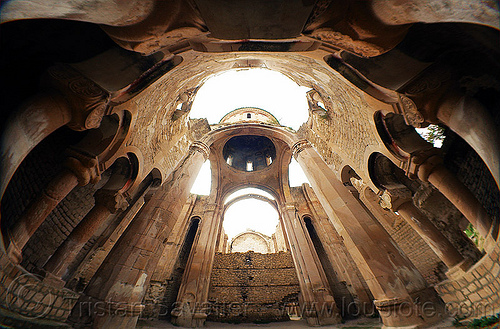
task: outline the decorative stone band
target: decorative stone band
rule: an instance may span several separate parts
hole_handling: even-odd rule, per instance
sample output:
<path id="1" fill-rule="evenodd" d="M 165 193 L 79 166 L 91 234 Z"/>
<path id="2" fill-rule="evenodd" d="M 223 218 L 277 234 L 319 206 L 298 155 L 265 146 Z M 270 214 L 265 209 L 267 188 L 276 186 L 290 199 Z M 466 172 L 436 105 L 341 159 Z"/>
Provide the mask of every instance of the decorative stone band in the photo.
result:
<path id="1" fill-rule="evenodd" d="M 204 143 L 200 141 L 196 141 L 192 143 L 190 147 L 190 151 L 198 151 L 202 153 L 206 161 L 207 158 L 208 159 L 210 152 L 210 148 Z"/>
<path id="2" fill-rule="evenodd" d="M 294 157 L 297 158 L 298 154 L 302 151 L 307 148 L 312 147 L 312 145 L 306 140 L 298 140 L 291 148 L 292 152 Z"/>
<path id="3" fill-rule="evenodd" d="M 286 203 L 283 205 L 283 209 L 286 211 L 294 211 L 296 210 L 296 206 L 295 203 Z"/>

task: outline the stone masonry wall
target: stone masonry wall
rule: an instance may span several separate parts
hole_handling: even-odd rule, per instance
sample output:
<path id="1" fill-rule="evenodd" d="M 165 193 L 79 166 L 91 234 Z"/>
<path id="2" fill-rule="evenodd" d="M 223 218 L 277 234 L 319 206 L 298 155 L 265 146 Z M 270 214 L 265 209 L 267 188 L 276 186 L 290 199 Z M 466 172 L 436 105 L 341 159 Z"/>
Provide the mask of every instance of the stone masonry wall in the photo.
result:
<path id="1" fill-rule="evenodd" d="M 213 305 L 208 320 L 224 322 L 259 322 L 282 321 L 290 319 L 284 307 L 287 302 L 295 303 L 300 290 L 298 281 L 290 251 L 266 254 L 255 253 L 251 251 L 245 253 L 216 254 L 211 277 L 209 295 L 209 302 Z"/>
<path id="2" fill-rule="evenodd" d="M 419 271 L 429 285 L 433 285 L 441 281 L 447 277 L 445 275 L 446 267 L 439 258 L 432 250 L 429 246 L 417 232 L 401 217 L 388 210 L 383 209 L 380 205 L 371 200 L 369 196 L 376 197 L 371 193 L 366 193 L 366 197 L 363 197 L 362 200 L 369 210 L 373 213 L 380 223 Z"/>
<path id="3" fill-rule="evenodd" d="M 497 243 L 492 241 L 492 247 L 484 257 L 473 266 L 463 275 L 457 275 L 448 280 L 444 281 L 436 286 L 437 291 L 446 304 L 448 315 L 452 317 L 464 318 L 478 318 L 484 316 L 495 314 L 500 311 L 500 247 Z"/>
<path id="4" fill-rule="evenodd" d="M 16 172 L 6 190 L 2 205 L 2 228 L 4 232 L 15 224 L 26 208 L 43 190 L 48 183 L 62 170 L 65 156 L 64 150 L 70 145 L 79 141 L 83 134 L 74 132 L 63 127 L 47 137 L 29 153 Z M 93 195 L 95 188 L 90 184 L 84 187 L 78 186 L 57 206 L 35 233 L 23 249 L 23 259 L 22 266 L 29 271 L 42 267 L 58 246 L 62 243 L 77 224 L 93 206 L 94 202 Z"/>

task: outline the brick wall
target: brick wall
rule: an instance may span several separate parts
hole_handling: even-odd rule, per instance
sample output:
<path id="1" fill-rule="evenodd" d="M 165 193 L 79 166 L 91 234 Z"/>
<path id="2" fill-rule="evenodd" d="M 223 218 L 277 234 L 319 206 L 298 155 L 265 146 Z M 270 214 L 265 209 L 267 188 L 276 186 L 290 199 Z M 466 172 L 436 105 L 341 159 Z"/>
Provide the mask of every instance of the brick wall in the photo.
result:
<path id="1" fill-rule="evenodd" d="M 457 178 L 469 188 L 476 197 L 482 204 L 489 215 L 497 221 L 500 221 L 500 193 L 492 176 L 487 167 L 477 153 L 464 141 L 453 132 L 447 131 L 446 134 L 447 136 L 443 144 L 443 150 L 445 153 L 445 164 L 448 169 L 456 174 Z M 500 120 L 500 114 L 497 119 Z"/>
<path id="2" fill-rule="evenodd" d="M 477 318 L 488 315 L 493 315 L 500 311 L 500 245 L 492 241 L 491 243 L 492 247 L 486 255 L 465 273 L 458 275 L 437 285 L 436 290 L 447 305 L 448 316 L 455 317 Z"/>
<path id="3" fill-rule="evenodd" d="M 2 229 L 5 235 L 6 230 L 14 225 L 29 204 L 42 192 L 45 187 L 62 169 L 62 164 L 65 158 L 64 151 L 68 146 L 77 142 L 84 134 L 71 131 L 63 127 L 47 137 L 32 150 L 21 164 L 7 187 L 2 203 Z M 38 267 L 42 267 L 59 245 L 64 241 L 71 231 L 92 207 L 94 203 L 92 196 L 95 190 L 91 185 L 84 187 L 77 187 L 57 206 L 35 233 L 23 249 L 23 260 L 22 264 L 29 272 Z"/>
<path id="4" fill-rule="evenodd" d="M 362 194 L 362 201 L 378 220 L 391 237 L 415 266 L 426 280 L 429 285 L 433 285 L 441 281 L 447 277 L 445 275 L 446 267 L 425 241 L 420 236 L 402 217 L 395 214 L 391 211 L 384 209 L 377 203 L 378 198 L 371 189 Z"/>
<path id="5" fill-rule="evenodd" d="M 216 254 L 211 277 L 209 295 L 209 302 L 213 305 L 208 320 L 226 322 L 263 322 L 288 320 L 288 316 L 284 308 L 284 302 L 296 302 L 300 289 L 292 258 L 290 252 L 284 252 L 265 254 L 255 253 L 251 251 L 244 253 Z"/>

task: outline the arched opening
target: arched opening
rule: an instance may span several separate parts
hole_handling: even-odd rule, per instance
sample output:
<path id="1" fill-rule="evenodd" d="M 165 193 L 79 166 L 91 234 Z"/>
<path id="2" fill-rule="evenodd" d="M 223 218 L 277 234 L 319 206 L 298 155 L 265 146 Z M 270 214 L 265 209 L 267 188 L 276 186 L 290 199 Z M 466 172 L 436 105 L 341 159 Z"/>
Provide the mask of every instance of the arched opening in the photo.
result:
<path id="1" fill-rule="evenodd" d="M 166 280 L 167 282 L 166 289 L 162 305 L 163 308 L 159 314 L 163 314 L 165 319 L 171 319 L 171 312 L 174 307 L 181 284 L 186 265 L 196 236 L 200 221 L 200 217 L 193 217 L 191 220 L 190 225 L 179 253 L 171 276 Z"/>
<path id="2" fill-rule="evenodd" d="M 251 230 L 248 230 L 239 234 L 232 239 L 229 248 L 229 252 L 233 253 L 236 252 L 244 253 L 250 251 L 264 254 L 274 252 L 274 248 L 271 237 L 265 235 Z"/>
<path id="3" fill-rule="evenodd" d="M 270 237 L 276 232 L 276 227 L 279 223 L 279 215 L 275 208 L 267 202 L 253 198 L 244 198 L 229 205 L 224 214 L 223 225 L 224 230 L 228 237 L 229 242 L 239 234 L 248 231 L 252 231 L 260 233 Z M 252 250 L 250 247 L 248 250 Z"/>
<path id="4" fill-rule="evenodd" d="M 396 195 L 400 193 L 410 199 L 429 219 L 440 231 L 455 247 L 460 253 L 472 259 L 476 260 L 480 258 L 481 254 L 478 249 L 479 245 L 475 244 L 465 232 L 470 225 L 468 221 L 448 199 L 436 189 L 429 184 L 424 183 L 418 180 L 412 180 L 408 178 L 403 170 L 395 165 L 390 159 L 379 153 L 373 153 L 369 159 L 369 171 L 370 177 L 377 187 L 383 191 L 386 190 Z"/>
<path id="5" fill-rule="evenodd" d="M 193 102 L 190 114 L 190 118 L 207 118 L 210 124 L 217 124 L 225 114 L 238 108 L 251 106 L 263 109 L 273 114 L 282 125 L 296 130 L 308 119 L 308 105 L 305 93 L 311 88 L 298 85 L 286 76 L 278 72 L 263 68 L 249 68 L 227 71 L 211 77 L 200 87 Z M 249 113 L 246 118 L 251 119 L 253 115 Z M 294 112 L 293 116 L 288 114 Z"/>
<path id="6" fill-rule="evenodd" d="M 320 239 L 309 216 L 304 216 L 303 219 L 308 233 L 310 237 L 321 263 L 332 291 L 335 302 L 341 313 L 342 319 L 348 319 L 353 317 L 349 314 L 359 314 L 355 301 L 347 286 L 345 281 L 340 281 L 331 263 Z"/>

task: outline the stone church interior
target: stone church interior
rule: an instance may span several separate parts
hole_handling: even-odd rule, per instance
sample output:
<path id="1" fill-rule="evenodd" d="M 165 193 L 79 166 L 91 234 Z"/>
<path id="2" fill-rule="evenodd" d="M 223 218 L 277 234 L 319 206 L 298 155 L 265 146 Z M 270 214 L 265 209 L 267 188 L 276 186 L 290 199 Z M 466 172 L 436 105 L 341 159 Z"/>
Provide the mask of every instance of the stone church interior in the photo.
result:
<path id="1" fill-rule="evenodd" d="M 0 2 L 0 105 L 1 146 L 0 323 L 2 328 L 135 328 L 145 321 L 197 328 L 210 322 L 261 323 L 299 319 L 306 326 L 332 326 L 371 317 L 385 327 L 431 327 L 450 320 L 468 321 L 500 313 L 500 61 L 499 2 L 492 0 L 255 0 L 126 0 L 13 0 Z M 190 114 L 198 93 L 210 79 L 225 72 L 257 69 L 278 72 L 306 90 L 304 111 L 287 110 L 285 117 L 306 116 L 299 128 L 288 127 L 272 110 L 249 104 L 229 110 L 217 123 Z M 226 215 L 236 203 L 252 200 L 259 209 L 266 206 L 276 213 L 272 234 L 249 228 L 230 237 L 224 225 Z M 204 162 L 210 163 L 211 187 L 206 196 L 190 192 Z M 289 165 L 296 160 L 309 182 L 290 187 Z"/>

